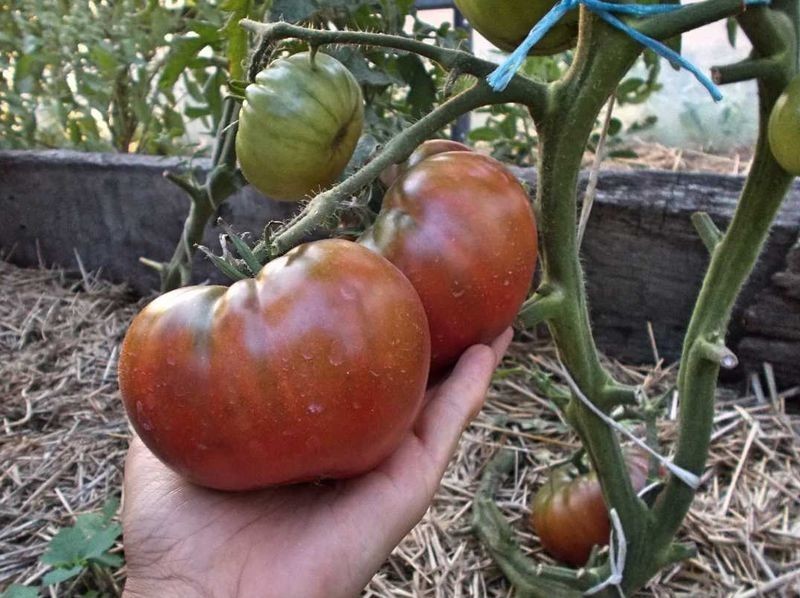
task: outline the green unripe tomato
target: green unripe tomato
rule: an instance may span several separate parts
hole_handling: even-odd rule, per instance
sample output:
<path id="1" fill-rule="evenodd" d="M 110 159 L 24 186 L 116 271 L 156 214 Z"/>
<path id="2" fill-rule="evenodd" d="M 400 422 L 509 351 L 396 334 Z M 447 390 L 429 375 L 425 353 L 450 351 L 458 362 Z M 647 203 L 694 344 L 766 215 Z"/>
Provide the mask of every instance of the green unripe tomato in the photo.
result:
<path id="1" fill-rule="evenodd" d="M 800 74 L 792 80 L 774 105 L 768 123 L 768 136 L 770 148 L 776 160 L 784 170 L 793 175 L 800 176 Z"/>
<path id="2" fill-rule="evenodd" d="M 532 28 L 555 4 L 557 0 L 455 0 L 455 4 L 470 23 L 472 27 L 498 48 L 507 52 L 513 51 L 524 39 Z M 578 31 L 578 12 L 574 10 L 566 14 L 534 47 L 529 54 L 536 55 L 551 55 L 572 48 L 576 43 Z"/>
<path id="3" fill-rule="evenodd" d="M 347 68 L 335 58 L 319 52 L 312 59 L 307 51 L 274 61 L 257 75 L 255 82 L 247 87 L 240 115 L 236 144 L 237 157 L 244 176 L 251 184 L 268 197 L 288 201 L 299 200 L 333 183 L 341 174 L 351 157 L 363 127 L 363 99 L 360 86 Z"/>

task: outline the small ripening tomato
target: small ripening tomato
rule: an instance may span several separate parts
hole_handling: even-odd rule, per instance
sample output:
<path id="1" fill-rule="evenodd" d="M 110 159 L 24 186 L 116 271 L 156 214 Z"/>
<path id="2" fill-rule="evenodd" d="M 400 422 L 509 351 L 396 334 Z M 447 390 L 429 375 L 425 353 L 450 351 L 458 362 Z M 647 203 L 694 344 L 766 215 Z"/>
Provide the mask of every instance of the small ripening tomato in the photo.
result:
<path id="1" fill-rule="evenodd" d="M 768 136 L 770 148 L 776 160 L 784 170 L 795 176 L 800 176 L 800 75 L 797 75 L 790 83 L 776 102 L 771 112 L 768 124 Z"/>
<path id="2" fill-rule="evenodd" d="M 429 156 L 401 175 L 386 192 L 381 210 L 373 226 L 364 233 L 360 242 L 387 258 L 407 276 L 421 297 L 430 324 L 432 347 L 432 371 L 438 371 L 452 364 L 466 348 L 477 343 L 488 343 L 512 323 L 530 288 L 537 257 L 537 238 L 534 218 L 526 191 L 510 171 L 490 157 L 467 151 L 450 151 Z"/>
<path id="3" fill-rule="evenodd" d="M 326 478 L 346 478 L 371 470 L 395 450 L 412 425 L 421 406 L 429 369 L 430 341 L 426 318 L 419 298 L 408 280 L 388 261 L 357 244 L 342 240 L 324 240 L 302 245 L 266 265 L 255 279 L 242 280 L 229 287 L 199 286 L 177 289 L 154 300 L 134 319 L 122 345 L 119 366 L 120 389 L 129 418 L 146 445 L 168 466 L 197 484 L 223 490 L 241 490 Z"/>
<path id="4" fill-rule="evenodd" d="M 471 25 L 477 31 L 498 48 L 507 52 L 513 51 L 525 38 L 534 25 L 556 4 L 556 0 L 455 0 L 455 4 Z M 548 55 L 564 51 L 575 46 L 578 33 L 578 12 L 573 10 L 567 13 L 532 49 L 530 53 L 534 55 Z"/>
<path id="5" fill-rule="evenodd" d="M 472 151 L 472 148 L 462 143 L 453 140 L 441 139 L 429 139 L 420 144 L 404 162 L 387 167 L 380 175 L 381 182 L 388 187 L 403 173 L 423 160 L 433 155 L 449 151 Z"/>
<path id="6" fill-rule="evenodd" d="M 592 472 L 574 477 L 570 475 L 571 466 L 566 465 L 553 470 L 549 477 L 534 496 L 530 521 L 546 552 L 561 561 L 577 567 L 583 566 L 588 559 L 593 545 L 604 546 L 608 544 L 610 533 L 610 524 L 607 509 L 596 473 Z M 625 459 L 634 490 L 638 492 L 644 488 L 648 475 L 648 455 L 642 451 L 630 451 L 625 453 Z"/>
<path id="7" fill-rule="evenodd" d="M 282 200 L 298 200 L 331 184 L 338 178 L 351 158 L 363 127 L 363 99 L 361 89 L 353 75 L 340 61 L 319 51 L 313 58 L 307 52 L 302 52 L 273 62 L 257 75 L 255 82 L 247 87 L 240 115 L 236 143 L 237 158 L 245 178 L 255 187 L 270 198 Z"/>

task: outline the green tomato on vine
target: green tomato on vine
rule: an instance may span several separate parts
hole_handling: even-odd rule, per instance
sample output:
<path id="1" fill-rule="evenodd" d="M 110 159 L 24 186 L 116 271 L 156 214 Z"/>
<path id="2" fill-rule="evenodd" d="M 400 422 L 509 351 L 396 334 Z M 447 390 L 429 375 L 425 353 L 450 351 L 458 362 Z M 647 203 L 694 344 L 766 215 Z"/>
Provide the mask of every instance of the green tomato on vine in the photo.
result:
<path id="1" fill-rule="evenodd" d="M 236 141 L 236 152 L 241 169 L 248 182 L 270 198 L 289 201 L 299 200 L 324 188 L 336 181 L 350 160 L 363 128 L 364 112 L 362 91 L 355 78 L 343 64 L 331 56 L 318 52 L 312 57 L 307 51 L 274 61 L 257 75 L 255 82 L 247 87 L 240 117 Z"/>
<path id="2" fill-rule="evenodd" d="M 783 169 L 795 176 L 800 176 L 800 74 L 792 80 L 774 105 L 768 123 L 768 136 L 770 148 L 776 160 Z"/>
<path id="3" fill-rule="evenodd" d="M 455 0 L 455 4 L 476 31 L 501 50 L 511 52 L 524 40 L 533 26 L 545 16 L 555 5 L 556 0 Z M 531 55 L 550 55 L 567 50 L 575 46 L 578 33 L 578 11 L 571 11 L 546 34 L 531 51 Z"/>

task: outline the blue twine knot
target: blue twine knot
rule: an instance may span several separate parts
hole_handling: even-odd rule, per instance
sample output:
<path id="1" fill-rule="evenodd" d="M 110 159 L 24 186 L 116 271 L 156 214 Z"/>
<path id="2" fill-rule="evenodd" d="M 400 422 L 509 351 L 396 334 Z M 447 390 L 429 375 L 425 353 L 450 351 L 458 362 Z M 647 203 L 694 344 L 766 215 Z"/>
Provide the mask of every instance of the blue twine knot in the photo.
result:
<path id="1" fill-rule="evenodd" d="M 637 31 L 611 13 L 625 14 L 639 17 L 670 12 L 683 8 L 680 4 L 656 4 L 650 5 L 628 4 L 618 4 L 597 0 L 559 0 L 545 16 L 535 24 L 521 44 L 486 79 L 494 91 L 501 91 L 505 89 L 528 55 L 531 48 L 541 40 L 554 25 L 570 11 L 582 4 L 610 24 L 672 63 L 690 71 L 707 90 L 715 101 L 721 100 L 723 96 L 718 87 L 692 63 L 664 44 Z M 768 6 L 771 0 L 745 0 L 744 4 L 750 6 Z"/>

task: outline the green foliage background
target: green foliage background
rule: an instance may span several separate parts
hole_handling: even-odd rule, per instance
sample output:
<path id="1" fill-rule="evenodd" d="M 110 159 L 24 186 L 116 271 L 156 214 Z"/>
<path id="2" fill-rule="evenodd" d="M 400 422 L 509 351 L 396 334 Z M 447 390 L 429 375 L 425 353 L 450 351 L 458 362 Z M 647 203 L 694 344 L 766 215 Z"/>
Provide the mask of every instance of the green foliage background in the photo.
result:
<path id="1" fill-rule="evenodd" d="M 453 48 L 465 43 L 468 34 L 446 23 L 434 28 L 415 9 L 412 0 L 0 0 L 0 148 L 64 148 L 169 155 L 206 154 L 220 119 L 224 94 L 246 78 L 247 53 L 253 42 L 237 24 L 241 18 L 284 20 L 317 27 L 350 28 L 406 36 Z M 363 88 L 366 104 L 366 133 L 373 146 L 388 140 L 451 93 L 469 83 L 464 78 L 449 86 L 444 71 L 412 54 L 349 46 L 325 48 L 351 70 Z M 496 158 L 519 164 L 531 164 L 535 158 L 535 135 L 528 114 L 519 106 L 497 106 L 485 109 L 468 140 L 487 144 Z M 647 78 L 630 77 L 621 84 L 617 98 L 620 103 L 642 101 L 657 87 L 658 59 L 645 57 Z M 526 75 L 545 81 L 555 80 L 569 67 L 571 52 L 551 57 L 530 58 L 523 69 Z M 271 54 L 306 49 L 296 42 L 285 42 Z M 621 128 L 619 121 L 612 125 L 612 144 Z"/>
<path id="2" fill-rule="evenodd" d="M 202 130 L 213 130 L 220 115 L 222 86 L 227 80 L 228 64 L 224 54 L 226 14 L 221 5 L 205 2 L 173 2 L 153 0 L 3 0 L 0 9 L 0 122 L 3 131 L 0 148 L 71 148 L 93 151 L 111 151 L 162 154 L 186 153 L 188 149 L 187 125 L 196 120 Z"/>

